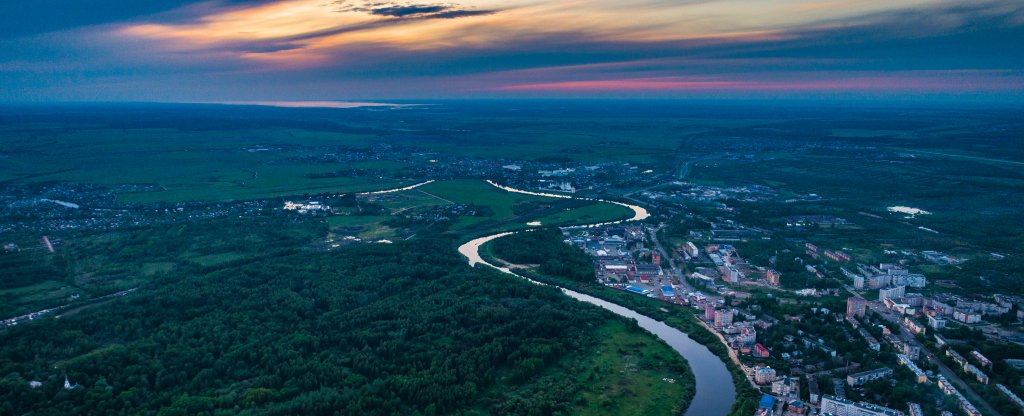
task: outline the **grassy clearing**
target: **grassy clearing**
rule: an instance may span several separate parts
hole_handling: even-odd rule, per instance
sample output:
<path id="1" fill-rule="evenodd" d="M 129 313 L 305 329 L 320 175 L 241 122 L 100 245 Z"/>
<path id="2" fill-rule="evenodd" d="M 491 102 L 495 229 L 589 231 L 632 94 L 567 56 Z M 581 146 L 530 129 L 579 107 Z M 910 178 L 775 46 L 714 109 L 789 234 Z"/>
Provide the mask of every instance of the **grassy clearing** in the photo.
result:
<path id="1" fill-rule="evenodd" d="M 243 254 L 232 252 L 228 252 L 224 253 L 210 254 L 192 257 L 189 260 L 202 266 L 213 266 L 241 259 L 247 257 Z"/>
<path id="2" fill-rule="evenodd" d="M 623 219 L 632 217 L 633 213 L 630 209 L 619 205 L 606 203 L 592 203 L 580 207 L 569 209 L 564 211 L 538 218 L 534 221 L 539 221 L 544 225 L 559 226 L 585 224 Z"/>
<path id="3" fill-rule="evenodd" d="M 172 270 L 176 263 L 170 262 L 152 262 L 148 263 L 143 263 L 141 266 L 141 271 L 143 275 L 148 276 L 152 276 L 157 274 L 166 273 Z"/>
<path id="4" fill-rule="evenodd" d="M 331 231 L 344 236 L 353 235 L 365 240 L 373 240 L 390 238 L 394 237 L 396 230 L 383 224 L 389 217 L 387 216 L 334 216 L 327 219 L 328 225 Z"/>
<path id="5" fill-rule="evenodd" d="M 496 188 L 482 181 L 472 180 L 452 180 L 435 182 L 418 189 L 438 199 L 455 203 L 470 204 L 487 207 L 490 211 L 490 215 L 459 218 L 452 227 L 453 230 L 466 232 L 482 230 L 510 230 L 527 228 L 529 222 L 540 221 L 545 225 L 569 225 L 608 221 L 626 218 L 631 214 L 630 209 L 613 204 L 534 196 L 507 192 Z"/>
<path id="6" fill-rule="evenodd" d="M 519 203 L 542 200 L 542 198 L 528 195 L 518 194 L 502 191 L 480 180 L 450 180 L 436 182 L 417 188 L 421 191 L 445 200 L 455 203 L 480 205 L 491 208 L 494 212 L 494 218 L 498 220 L 506 220 L 514 217 L 513 206 Z"/>
<path id="7" fill-rule="evenodd" d="M 694 380 L 683 360 L 671 348 L 639 329 L 630 329 L 620 320 L 610 322 L 597 332 L 600 343 L 593 352 L 585 356 L 572 375 L 586 387 L 579 398 L 576 415 L 668 415 L 679 414 L 694 394 Z"/>
<path id="8" fill-rule="evenodd" d="M 543 401 L 552 396 L 567 398 L 572 404 L 564 414 L 591 416 L 604 415 L 638 415 L 665 416 L 682 414 L 691 401 L 695 391 L 695 382 L 686 362 L 668 346 L 634 325 L 616 317 L 594 328 L 589 342 L 577 352 L 549 365 L 533 385 L 521 386 L 505 377 L 487 392 L 485 396 L 498 397 L 504 395 L 519 396 L 525 401 Z"/>
<path id="9" fill-rule="evenodd" d="M 64 282 L 49 280 L 45 280 L 31 285 L 10 289 L 0 290 L 0 319 L 5 319 L 20 314 L 66 303 L 72 294 L 76 293 L 76 289 Z"/>

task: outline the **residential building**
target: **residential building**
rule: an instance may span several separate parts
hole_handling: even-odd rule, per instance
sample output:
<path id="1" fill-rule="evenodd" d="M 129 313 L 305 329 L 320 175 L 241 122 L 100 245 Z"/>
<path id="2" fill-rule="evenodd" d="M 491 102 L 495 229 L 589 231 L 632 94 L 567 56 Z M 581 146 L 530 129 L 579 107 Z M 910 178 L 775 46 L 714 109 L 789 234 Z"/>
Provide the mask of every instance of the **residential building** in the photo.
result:
<path id="1" fill-rule="evenodd" d="M 809 403 L 816 404 L 820 403 L 821 398 L 820 389 L 816 376 L 810 375 L 807 378 L 808 385 Z"/>
<path id="2" fill-rule="evenodd" d="M 915 334 L 922 334 L 926 332 L 926 327 L 925 327 L 909 317 L 904 317 L 903 322 L 903 326 L 911 332 Z"/>
<path id="3" fill-rule="evenodd" d="M 756 384 L 768 384 L 776 380 L 776 371 L 770 367 L 759 367 L 754 370 L 755 380 Z"/>
<path id="4" fill-rule="evenodd" d="M 981 321 L 981 314 L 964 310 L 958 308 L 953 311 L 953 318 L 958 321 L 967 324 L 972 324 L 977 323 Z"/>
<path id="5" fill-rule="evenodd" d="M 691 257 L 697 257 L 699 253 L 699 251 L 695 244 L 691 242 L 687 242 L 683 249 L 684 249 L 685 254 L 686 254 Z"/>
<path id="6" fill-rule="evenodd" d="M 1024 410 L 1024 400 L 1023 400 L 1005 386 L 1001 384 L 996 384 L 997 389 L 999 390 L 1010 399 L 1010 401 L 1023 410 Z"/>
<path id="7" fill-rule="evenodd" d="M 915 360 L 919 358 L 921 349 L 917 346 L 906 343 L 902 343 L 902 353 Z"/>
<path id="8" fill-rule="evenodd" d="M 977 350 L 973 350 L 970 354 L 982 367 L 992 367 L 992 362 L 983 355 Z"/>
<path id="9" fill-rule="evenodd" d="M 849 297 L 847 301 L 847 308 L 846 315 L 852 317 L 854 316 L 859 317 L 864 317 L 866 312 L 867 305 L 867 301 L 861 298 L 855 297 Z"/>
<path id="10" fill-rule="evenodd" d="M 891 368 L 884 367 L 872 370 L 848 375 L 846 379 L 847 384 L 851 386 L 858 386 L 875 380 L 893 377 L 892 376 L 893 372 Z"/>
<path id="11" fill-rule="evenodd" d="M 863 328 L 859 328 L 858 332 L 865 340 L 868 344 L 869 348 L 870 349 L 877 352 L 880 351 L 880 343 L 869 333 Z"/>
<path id="12" fill-rule="evenodd" d="M 966 364 L 963 368 L 965 372 L 969 374 L 974 376 L 978 382 L 985 384 L 989 384 L 989 377 L 978 368 L 972 364 Z"/>
<path id="13" fill-rule="evenodd" d="M 868 277 L 867 284 L 870 289 L 880 289 L 885 287 L 891 285 L 892 280 L 891 276 L 884 274 L 878 274 Z"/>
<path id="14" fill-rule="evenodd" d="M 967 360 L 960 354 L 956 351 L 952 349 L 946 349 L 946 355 L 952 358 L 956 363 L 962 367 L 964 367 L 969 364 Z"/>
<path id="15" fill-rule="evenodd" d="M 963 412 L 970 416 L 982 416 L 982 414 L 977 410 L 975 406 L 971 403 L 943 376 L 939 376 L 937 384 L 944 393 L 955 397 L 960 408 Z"/>
<path id="16" fill-rule="evenodd" d="M 771 393 L 780 396 L 799 396 L 799 381 L 788 376 L 784 376 L 777 379 L 771 383 Z"/>
<path id="17" fill-rule="evenodd" d="M 719 267 L 719 272 L 721 273 L 723 280 L 729 283 L 738 283 L 743 276 L 736 267 L 730 264 L 725 264 Z"/>
<path id="18" fill-rule="evenodd" d="M 720 309 L 714 311 L 714 327 L 725 327 L 733 324 L 733 309 Z"/>
<path id="19" fill-rule="evenodd" d="M 760 343 L 755 343 L 754 348 L 754 356 L 761 358 L 770 358 L 770 351 Z"/>
<path id="20" fill-rule="evenodd" d="M 887 299 L 898 299 L 903 297 L 905 293 L 905 286 L 896 286 L 892 287 L 879 289 L 879 301 L 883 302 Z"/>
<path id="21" fill-rule="evenodd" d="M 822 415 L 845 416 L 906 416 L 903 412 L 888 408 L 864 402 L 854 402 L 846 399 L 842 399 L 829 395 L 823 395 L 820 407 Z"/>
<path id="22" fill-rule="evenodd" d="M 920 369 L 910 358 L 910 357 L 904 354 L 898 354 L 897 356 L 900 364 L 905 366 L 913 372 L 915 376 L 915 381 L 919 383 L 926 383 L 928 380 L 925 372 Z"/>

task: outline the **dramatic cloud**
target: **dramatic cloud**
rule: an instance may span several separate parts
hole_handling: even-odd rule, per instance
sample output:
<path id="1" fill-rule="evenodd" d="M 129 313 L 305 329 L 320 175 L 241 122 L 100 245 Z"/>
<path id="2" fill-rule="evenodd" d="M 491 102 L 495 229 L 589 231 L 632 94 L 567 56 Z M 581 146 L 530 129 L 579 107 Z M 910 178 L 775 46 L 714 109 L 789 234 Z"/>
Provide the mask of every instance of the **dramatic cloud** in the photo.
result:
<path id="1" fill-rule="evenodd" d="M 71 15 L 43 23 L 35 6 L 4 6 L 13 14 L 39 20 L 46 30 L 0 29 L 0 100 L 39 99 L 240 100 L 297 100 L 523 96 L 741 96 L 745 93 L 766 96 L 806 96 L 839 95 L 1012 99 L 1024 93 L 1024 55 L 1015 52 L 1024 41 L 1024 4 L 1014 0 L 986 0 L 966 3 L 946 0 L 834 0 L 825 2 L 806 0 L 583 0 L 547 2 L 532 0 L 483 0 L 459 2 L 347 0 L 206 1 L 167 0 L 117 11 L 92 3 L 98 10 L 80 10 L 76 3 L 43 0 Z"/>
<path id="2" fill-rule="evenodd" d="M 380 3 L 360 4 L 347 0 L 340 0 L 335 2 L 341 12 L 355 11 L 368 13 L 372 15 L 403 18 L 407 17 L 428 18 L 454 18 L 484 15 L 495 13 L 495 10 L 460 10 L 448 4 L 436 4 L 432 5 L 421 4 Z"/>

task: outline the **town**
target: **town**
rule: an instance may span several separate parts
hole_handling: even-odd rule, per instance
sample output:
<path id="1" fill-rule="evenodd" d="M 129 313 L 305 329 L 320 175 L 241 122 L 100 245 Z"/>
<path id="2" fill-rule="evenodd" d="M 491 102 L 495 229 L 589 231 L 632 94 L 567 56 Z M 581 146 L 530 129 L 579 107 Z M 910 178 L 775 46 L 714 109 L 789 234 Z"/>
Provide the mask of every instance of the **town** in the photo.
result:
<path id="1" fill-rule="evenodd" d="M 918 251 L 888 247 L 870 254 L 817 242 L 806 230 L 850 226 L 847 219 L 824 215 L 798 215 L 785 217 L 786 225 L 778 230 L 749 226 L 726 218 L 732 209 L 719 201 L 770 201 L 781 196 L 767 188 L 730 189 L 674 183 L 675 192 L 650 191 L 643 194 L 644 201 L 672 213 L 695 201 L 710 207 L 714 217 L 683 216 L 681 224 L 703 224 L 697 229 L 653 224 L 604 227 L 600 229 L 563 229 L 565 241 L 587 252 L 593 260 L 595 280 L 603 285 L 693 310 L 707 327 L 719 335 L 745 373 L 750 383 L 764 394 L 757 415 L 860 415 L 883 416 L 940 414 L 977 416 L 994 413 L 990 402 L 1011 403 L 1016 412 L 1024 411 L 1024 404 L 1008 385 L 1019 385 L 1018 372 L 1024 363 L 999 345 L 1024 345 L 1020 324 L 1024 317 L 1024 296 L 994 293 L 990 295 L 950 293 L 950 282 L 930 281 L 925 273 L 912 271 L 959 265 L 959 259 L 934 250 Z M 801 237 L 786 237 L 780 244 L 763 244 L 780 231 Z M 886 257 L 886 263 L 866 263 L 880 255 Z M 772 247 L 770 254 L 747 248 Z"/>

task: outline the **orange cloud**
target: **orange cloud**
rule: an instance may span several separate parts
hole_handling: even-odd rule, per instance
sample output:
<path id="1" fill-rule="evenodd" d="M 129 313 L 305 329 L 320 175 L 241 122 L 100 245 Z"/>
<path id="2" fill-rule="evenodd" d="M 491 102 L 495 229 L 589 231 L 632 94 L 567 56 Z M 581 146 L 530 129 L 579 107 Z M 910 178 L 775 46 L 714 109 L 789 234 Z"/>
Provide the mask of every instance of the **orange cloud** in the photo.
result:
<path id="1" fill-rule="evenodd" d="M 701 39 L 779 40 L 786 29 L 856 15 L 894 9 L 912 4 L 934 2 L 939 0 L 910 0 L 897 5 L 890 1 L 870 0 L 851 1 L 834 0 L 826 4 L 814 1 L 742 0 L 673 3 L 653 0 L 582 0 L 560 1 L 512 0 L 477 0 L 458 5 L 448 3 L 428 5 L 357 0 L 335 3 L 319 0 L 286 0 L 256 5 L 212 9 L 204 15 L 186 22 L 130 24 L 120 29 L 119 35 L 155 40 L 177 50 L 195 50 L 217 48 L 236 50 L 240 58 L 297 65 L 311 65 L 334 59 L 348 47 L 374 45 L 400 50 L 419 50 L 496 47 L 513 40 L 548 39 L 564 34 L 594 42 L 664 42 Z"/>

